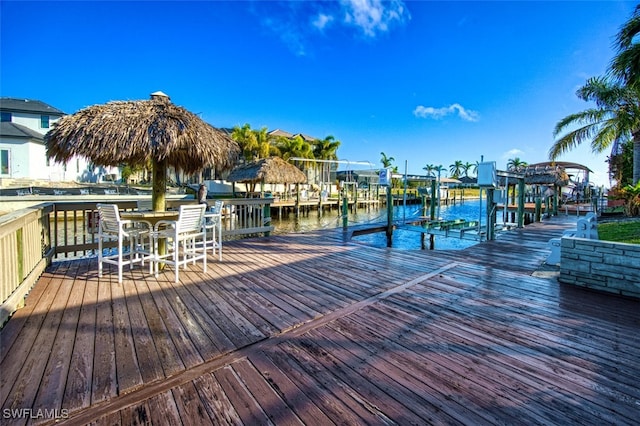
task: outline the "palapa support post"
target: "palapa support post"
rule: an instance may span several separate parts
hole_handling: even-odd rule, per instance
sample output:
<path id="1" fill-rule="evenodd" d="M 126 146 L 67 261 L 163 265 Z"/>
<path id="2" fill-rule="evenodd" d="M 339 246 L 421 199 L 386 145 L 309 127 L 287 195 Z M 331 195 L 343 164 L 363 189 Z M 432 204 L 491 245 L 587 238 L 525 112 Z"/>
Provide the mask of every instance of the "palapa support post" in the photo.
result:
<path id="1" fill-rule="evenodd" d="M 154 185 L 152 191 L 152 211 L 166 211 L 166 176 L 167 170 L 165 161 L 156 161 L 155 158 L 152 162 L 152 172 Z M 167 253 L 166 244 L 166 239 L 160 238 L 157 243 L 158 245 L 158 254 L 163 255 Z M 164 268 L 164 264 L 160 263 L 158 266 L 162 269 Z"/>
<path id="2" fill-rule="evenodd" d="M 299 217 L 300 209 L 300 186 L 297 182 L 295 185 L 296 195 L 294 210 L 295 217 Z"/>

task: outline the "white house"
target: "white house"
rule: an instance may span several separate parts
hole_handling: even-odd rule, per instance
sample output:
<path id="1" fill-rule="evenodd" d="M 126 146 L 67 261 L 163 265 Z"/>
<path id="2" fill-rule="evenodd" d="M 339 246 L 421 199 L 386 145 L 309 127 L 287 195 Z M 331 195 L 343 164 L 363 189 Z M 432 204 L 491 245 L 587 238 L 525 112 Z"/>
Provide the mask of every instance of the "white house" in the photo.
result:
<path id="1" fill-rule="evenodd" d="M 44 136 L 55 122 L 63 116 L 64 112 L 38 100 L 3 97 L 0 100 L 0 178 L 25 179 L 56 181 L 71 181 L 94 182 L 102 180 L 106 174 L 118 173 L 117 168 L 113 170 L 101 168 L 97 170 L 89 164 L 85 158 L 76 158 L 64 165 L 47 160 Z"/>

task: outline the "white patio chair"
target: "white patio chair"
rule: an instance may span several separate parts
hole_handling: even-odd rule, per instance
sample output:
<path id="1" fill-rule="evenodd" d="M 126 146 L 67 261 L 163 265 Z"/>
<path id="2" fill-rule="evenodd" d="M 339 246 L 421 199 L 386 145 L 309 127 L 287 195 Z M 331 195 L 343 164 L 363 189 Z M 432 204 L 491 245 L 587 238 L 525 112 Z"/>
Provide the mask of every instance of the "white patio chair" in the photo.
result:
<path id="1" fill-rule="evenodd" d="M 205 214 L 205 232 L 207 233 L 206 248 L 212 248 L 212 255 L 215 256 L 217 250 L 218 252 L 219 260 L 222 261 L 222 210 L 225 203 L 221 200 L 216 200 L 210 211 Z"/>
<path id="2" fill-rule="evenodd" d="M 119 213 L 118 206 L 114 204 L 104 204 L 98 203 L 97 208 L 99 215 L 98 240 L 98 275 L 102 278 L 103 268 L 103 263 L 116 265 L 118 269 L 118 282 L 122 283 L 123 266 L 127 265 L 131 266 L 136 263 L 142 263 L 151 257 L 151 234 L 152 228 L 150 223 L 142 221 L 121 220 Z M 103 242 L 117 241 L 116 254 L 105 255 L 103 251 Z M 128 240 L 128 251 L 124 252 L 125 244 Z M 144 240 L 148 241 L 146 246 Z"/>
<path id="3" fill-rule="evenodd" d="M 162 220 L 157 222 L 155 226 L 154 236 L 155 258 L 155 264 L 156 277 L 158 273 L 158 263 L 173 265 L 175 273 L 175 282 L 179 283 L 179 272 L 180 266 L 186 267 L 186 264 L 190 262 L 194 263 L 198 260 L 203 260 L 203 272 L 207 271 L 206 235 L 204 224 L 204 218 L 206 205 L 202 204 L 197 204 L 193 205 L 181 205 L 179 211 L 179 216 L 177 221 L 168 221 Z M 167 254 L 158 254 L 157 243 L 159 238 L 163 238 L 167 240 Z"/>
<path id="4" fill-rule="evenodd" d="M 152 209 L 152 200 L 150 199 L 141 199 L 137 200 L 137 210 L 140 211 L 151 211 Z"/>

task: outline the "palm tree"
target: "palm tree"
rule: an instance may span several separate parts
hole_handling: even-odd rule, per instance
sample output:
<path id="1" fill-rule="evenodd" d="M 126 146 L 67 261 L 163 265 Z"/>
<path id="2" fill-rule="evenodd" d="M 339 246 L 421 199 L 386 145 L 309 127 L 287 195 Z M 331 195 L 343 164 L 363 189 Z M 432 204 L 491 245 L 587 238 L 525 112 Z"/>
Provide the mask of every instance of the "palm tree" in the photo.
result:
<path id="1" fill-rule="evenodd" d="M 383 152 L 381 152 L 381 162 L 383 166 L 383 168 L 388 168 L 390 167 L 392 162 L 396 160 L 395 159 L 394 157 L 387 157 L 387 155 Z"/>
<path id="2" fill-rule="evenodd" d="M 528 166 L 528 162 L 523 161 L 518 157 L 514 157 L 516 158 L 510 159 L 508 160 L 507 165 L 507 169 L 510 171 L 519 172 L 521 171 Z"/>
<path id="3" fill-rule="evenodd" d="M 296 135 L 294 138 L 278 137 L 276 144 L 280 152 L 281 158 L 287 160 L 292 157 L 297 157 L 309 159 L 314 159 L 311 145 L 303 139 L 300 135 Z"/>
<path id="4" fill-rule="evenodd" d="M 524 170 L 528 165 L 528 163 L 522 160 L 518 157 L 508 160 L 507 165 L 507 170 L 515 172 L 520 172 Z M 512 198 L 511 204 L 515 204 L 516 194 L 516 185 L 513 185 Z M 507 197 L 508 195 L 508 187 L 507 189 Z"/>
<path id="5" fill-rule="evenodd" d="M 622 27 L 616 37 L 617 55 L 613 58 L 608 71 L 608 77 L 592 78 L 577 92 L 578 97 L 586 101 L 595 101 L 596 107 L 564 118 L 557 124 L 554 132 L 556 136 L 569 126 L 577 125 L 582 126 L 568 133 L 555 142 L 549 152 L 549 158 L 553 160 L 585 140 L 590 139 L 593 152 L 601 152 L 612 145 L 617 154 L 619 147 L 628 141 L 633 141 L 633 184 L 640 182 L 640 45 L 635 40 L 640 34 L 640 4 L 635 10 L 628 22 Z"/>
<path id="6" fill-rule="evenodd" d="M 432 164 L 428 164 L 422 169 L 426 171 L 428 177 L 429 176 L 433 177 L 435 176 L 436 166 Z"/>
<path id="7" fill-rule="evenodd" d="M 637 42 L 637 38 L 640 37 L 640 5 L 637 5 L 631 18 L 621 29 L 616 38 L 616 44 L 618 48 L 618 54 L 612 61 L 609 72 L 626 86 L 640 90 L 640 43 Z M 633 184 L 637 184 L 640 179 L 640 127 L 631 130 L 633 143 Z"/>
<path id="8" fill-rule="evenodd" d="M 474 168 L 474 164 L 469 162 L 467 162 L 463 164 L 463 172 L 466 178 L 467 177 L 468 179 L 469 175 L 469 174 L 472 168 Z"/>
<path id="9" fill-rule="evenodd" d="M 457 179 L 459 177 L 462 172 L 464 165 L 464 163 L 460 160 L 456 160 L 454 163 L 449 166 L 449 169 L 452 177 Z"/>
<path id="10" fill-rule="evenodd" d="M 313 154 L 315 159 L 324 160 L 337 160 L 337 150 L 342 142 L 335 140 L 334 136 L 330 135 L 321 140 L 316 142 L 313 150 Z M 327 178 L 329 174 L 331 169 L 331 163 L 321 162 L 322 166 L 321 168 L 323 176 L 326 171 L 327 173 Z M 322 182 L 324 182 L 324 175 L 322 178 Z"/>
<path id="11" fill-rule="evenodd" d="M 479 164 L 481 163 L 479 161 L 475 161 L 471 166 L 472 169 L 472 173 L 476 175 L 477 176 Z"/>
<path id="12" fill-rule="evenodd" d="M 569 115 L 556 124 L 554 131 L 554 136 L 558 135 L 568 128 L 579 127 L 567 133 L 555 141 L 549 152 L 549 159 L 556 160 L 559 156 L 585 141 L 590 139 L 592 152 L 600 153 L 612 145 L 621 144 L 633 138 L 634 143 L 633 180 L 634 185 L 640 180 L 640 84 L 624 86 L 619 83 L 603 77 L 596 77 L 588 80 L 586 84 L 577 91 L 577 96 L 583 100 L 595 102 L 596 107 L 577 113 Z"/>
<path id="13" fill-rule="evenodd" d="M 240 147 L 242 154 L 243 158 L 248 161 L 252 161 L 254 158 L 254 153 L 258 146 L 256 135 L 249 124 L 245 123 L 242 127 L 236 125 L 233 129 L 232 133 L 231 138 L 237 142 Z"/>
<path id="14" fill-rule="evenodd" d="M 621 28 L 616 38 L 616 43 L 618 50 L 618 55 L 612 61 L 610 67 L 610 74 L 626 85 L 636 85 L 640 84 L 640 43 L 634 40 L 640 33 L 640 5 L 637 5 L 629 21 Z"/>
<path id="15" fill-rule="evenodd" d="M 256 143 L 254 153 L 254 160 L 256 160 L 270 157 L 270 156 L 278 154 L 278 150 L 272 143 L 273 139 L 268 133 L 267 127 L 264 127 L 259 130 L 253 130 L 255 137 Z"/>

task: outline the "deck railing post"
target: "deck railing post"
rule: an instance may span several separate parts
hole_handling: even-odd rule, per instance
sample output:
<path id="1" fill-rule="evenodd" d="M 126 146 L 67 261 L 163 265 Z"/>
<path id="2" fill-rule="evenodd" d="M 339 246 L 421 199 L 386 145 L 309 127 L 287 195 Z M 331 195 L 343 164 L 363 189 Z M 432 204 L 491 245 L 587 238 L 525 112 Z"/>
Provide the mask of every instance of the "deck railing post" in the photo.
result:
<path id="1" fill-rule="evenodd" d="M 263 207 L 263 226 L 270 226 L 271 224 L 271 206 L 269 203 L 265 203 Z M 270 236 L 270 231 L 264 232 L 264 236 Z"/>
<path id="2" fill-rule="evenodd" d="M 387 247 L 392 247 L 393 223 L 393 196 L 391 192 L 391 188 L 390 185 L 387 189 L 387 226 L 386 231 Z"/>
<path id="3" fill-rule="evenodd" d="M 520 228 L 524 227 L 524 223 L 525 191 L 525 182 L 524 178 L 518 178 L 518 202 L 517 213 L 518 217 L 517 223 L 517 227 Z"/>
<path id="4" fill-rule="evenodd" d="M 348 226 L 348 199 L 345 192 L 345 194 L 342 199 L 342 214 L 343 228 L 346 230 Z"/>

